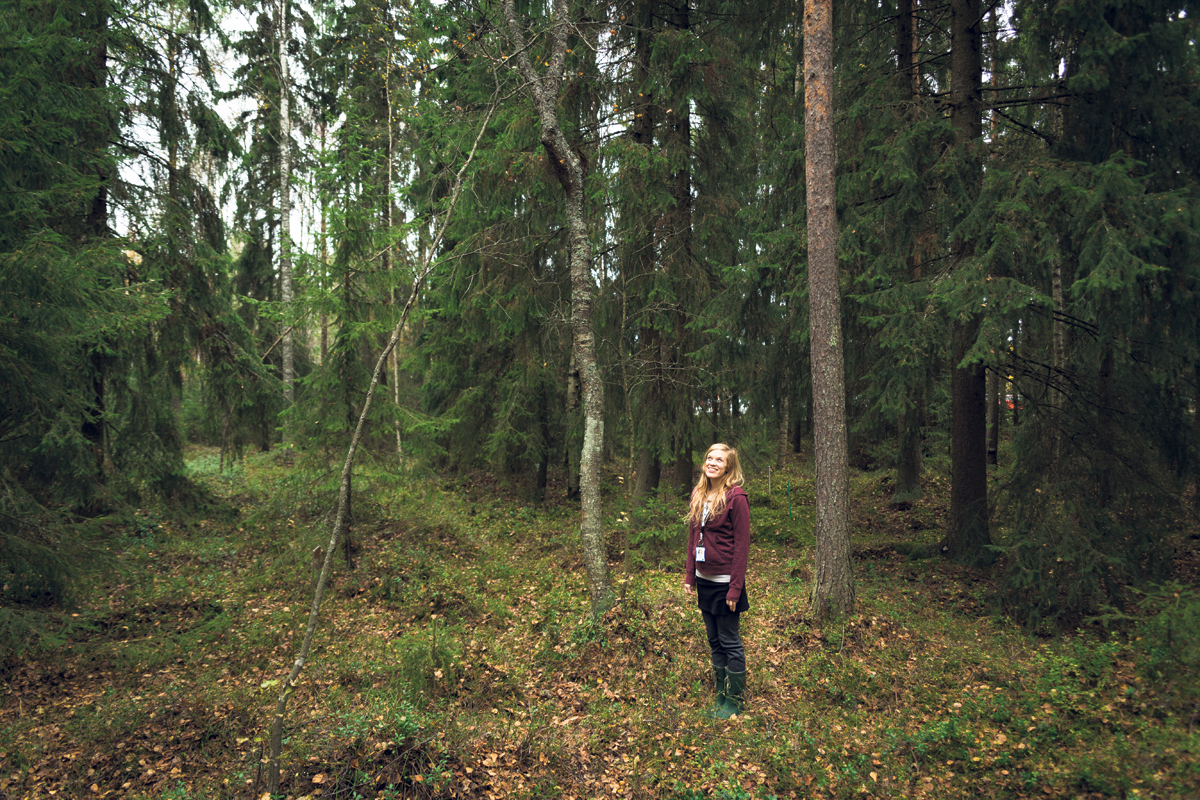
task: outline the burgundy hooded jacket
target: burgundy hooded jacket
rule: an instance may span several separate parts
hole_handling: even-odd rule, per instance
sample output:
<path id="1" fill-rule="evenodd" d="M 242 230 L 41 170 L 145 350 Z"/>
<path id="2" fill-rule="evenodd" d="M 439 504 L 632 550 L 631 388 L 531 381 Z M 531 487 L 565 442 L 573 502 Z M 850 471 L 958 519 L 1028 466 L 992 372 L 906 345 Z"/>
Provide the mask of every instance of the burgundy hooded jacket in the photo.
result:
<path id="1" fill-rule="evenodd" d="M 726 599 L 735 602 L 739 599 L 745 583 L 750 537 L 750 519 L 747 493 L 739 486 L 734 486 L 726 490 L 726 509 L 717 517 L 710 516 L 703 527 L 690 521 L 684 580 L 687 585 L 695 585 L 697 564 L 695 557 L 697 545 L 700 541 L 702 527 L 705 559 L 700 565 L 701 571 L 709 575 L 731 575 Z"/>

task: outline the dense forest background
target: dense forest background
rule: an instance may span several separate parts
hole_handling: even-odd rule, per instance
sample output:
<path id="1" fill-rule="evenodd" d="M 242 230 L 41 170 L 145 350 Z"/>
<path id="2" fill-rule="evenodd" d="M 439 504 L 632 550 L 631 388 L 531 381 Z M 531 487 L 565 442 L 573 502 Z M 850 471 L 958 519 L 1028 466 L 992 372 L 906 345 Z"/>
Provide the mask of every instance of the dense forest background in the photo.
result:
<path id="1" fill-rule="evenodd" d="M 539 500 L 556 470 L 578 494 L 586 418 L 599 417 L 604 435 L 586 447 L 624 480 L 629 502 L 688 491 L 697 454 L 715 440 L 734 441 L 754 474 L 804 447 L 812 431 L 806 271 L 802 3 L 645 3 L 573 5 L 565 54 L 551 65 L 551 8 L 513 5 L 527 53 L 546 79 L 564 138 L 581 163 L 584 239 L 571 239 L 561 160 L 551 157 L 500 6 L 464 3 L 5 3 L 0 128 L 0 318 L 5 602 L 61 601 L 71 582 L 72 548 L 98 520 L 149 497 L 184 505 L 204 500 L 182 472 L 185 442 L 214 445 L 229 463 L 248 451 L 285 448 L 305 470 L 327 471 L 354 431 L 375 362 L 411 294 L 413 302 L 371 413 L 365 456 L 409 473 L 487 468 Z M 894 470 L 895 502 L 918 498 L 923 469 L 949 471 L 952 502 L 940 553 L 970 564 L 1004 559 L 1003 601 L 1022 618 L 1073 620 L 1168 572 L 1172 529 L 1196 494 L 1200 363 L 1197 293 L 1198 60 L 1191 2 L 840 2 L 834 16 L 840 286 L 851 460 L 857 467 Z M 570 257 L 586 241 L 585 297 L 596 365 L 577 365 Z M 1002 436 L 1013 441 L 1006 481 L 989 496 L 986 477 Z M 447 199 L 477 137 L 460 204 L 447 215 Z"/>
<path id="2" fill-rule="evenodd" d="M 805 33 L 819 1 L 4 0 L 0 3 L 0 797 L 131 796 L 625 797 L 959 796 L 1189 797 L 1199 780 L 1197 512 L 1200 509 L 1200 55 L 1192 0 L 847 0 L 833 4 L 831 111 L 836 145 L 837 315 L 844 370 L 825 370 L 814 358 L 810 323 L 832 305 L 809 291 L 817 37 Z M 699 636 L 679 637 L 679 514 L 707 446 L 734 444 L 750 479 L 754 559 L 750 715 L 714 735 L 686 711 L 708 701 Z M 830 441 L 813 398 L 834 383 L 844 392 L 850 491 L 823 518 L 820 451 Z M 850 542 L 826 542 L 834 526 L 853 533 L 853 583 L 845 572 L 843 603 L 824 608 L 819 579 L 829 558 L 851 562 Z M 327 585 L 336 602 L 317 627 Z"/>

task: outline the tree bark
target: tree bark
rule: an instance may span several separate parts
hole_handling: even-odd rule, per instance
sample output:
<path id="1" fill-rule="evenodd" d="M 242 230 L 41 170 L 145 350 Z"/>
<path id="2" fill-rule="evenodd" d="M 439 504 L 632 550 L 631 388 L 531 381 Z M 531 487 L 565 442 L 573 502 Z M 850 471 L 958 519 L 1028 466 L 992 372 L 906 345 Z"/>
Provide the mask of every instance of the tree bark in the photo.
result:
<path id="1" fill-rule="evenodd" d="M 604 422 L 604 394 L 596 357 L 592 315 L 593 274 L 591 249 L 584 209 L 585 166 L 578 152 L 567 140 L 559 121 L 558 104 L 566 64 L 568 39 L 573 27 L 566 0 L 555 0 L 554 15 L 550 31 L 550 55 L 544 59 L 545 70 L 539 73 L 531 63 L 524 30 L 517 15 L 514 0 L 505 0 L 504 13 L 508 35 L 518 69 L 525 82 L 525 89 L 534 105 L 541 128 L 541 142 L 565 195 L 565 213 L 568 228 L 571 283 L 571 322 L 575 365 L 579 373 L 582 395 L 584 434 L 580 463 L 581 533 L 584 562 L 588 577 L 592 614 L 598 618 L 611 605 L 612 596 L 602 524 L 601 475 Z"/>
<path id="2" fill-rule="evenodd" d="M 816 568 L 811 598 L 814 615 L 819 620 L 852 613 L 855 599 L 851 562 L 844 362 L 837 255 L 837 232 L 835 178 L 836 157 L 833 124 L 833 43 L 832 0 L 807 0 L 805 11 L 805 147 L 807 191 L 810 327 L 816 458 Z"/>
<path id="3" fill-rule="evenodd" d="M 1000 382 L 997 367 L 987 371 L 987 421 L 988 429 L 987 452 L 987 465 L 992 466 L 998 465 L 998 447 L 1001 416 L 1000 411 Z"/>
<path id="4" fill-rule="evenodd" d="M 567 459 L 567 500 L 575 500 L 581 496 L 579 467 L 581 463 L 581 453 L 577 428 L 581 394 L 580 377 L 576 364 L 576 354 L 572 352 L 568 371 L 566 391 L 567 421 L 566 453 Z"/>
<path id="5" fill-rule="evenodd" d="M 954 560 L 972 563 L 989 563 L 993 557 L 988 548 L 991 542 L 988 525 L 986 430 L 986 369 L 980 364 L 962 364 L 975 341 L 980 327 L 980 316 L 970 312 L 966 319 L 957 318 L 951 327 L 951 437 L 951 504 L 945 537 L 941 544 L 941 552 Z M 976 195 L 982 175 L 976 154 L 982 135 L 981 101 L 982 89 L 982 16 L 980 0 L 951 0 L 951 119 L 962 158 L 967 159 L 968 181 Z M 973 243 L 960 237 L 951 244 L 952 268 L 960 268 L 973 254 Z"/>
<path id="6" fill-rule="evenodd" d="M 924 496 L 920 481 L 924 465 L 923 445 L 926 410 L 926 394 L 929 372 L 927 365 L 919 382 L 908 387 L 912 405 L 897 418 L 897 459 L 896 482 L 892 499 L 895 504 L 909 503 Z M 920 84 L 919 65 L 916 58 L 918 44 L 915 0 L 898 0 L 895 45 L 900 89 L 909 95 L 909 112 L 916 118 Z M 929 234 L 924 229 L 916 233 L 912 251 L 908 257 L 909 278 L 915 284 L 923 279 L 922 249 Z"/>
<path id="7" fill-rule="evenodd" d="M 651 493 L 657 490 L 661 479 L 661 455 L 663 448 L 664 397 L 668 396 L 663 373 L 664 354 L 669 351 L 654 325 L 651 293 L 655 276 L 655 232 L 659 223 L 658 215 L 645 213 L 640 206 L 649 191 L 643 171 L 635 168 L 631 180 L 638 189 L 630 199 L 627 263 L 634 287 L 647 287 L 637 291 L 637 300 L 644 304 L 641 313 L 647 316 L 639 327 L 637 350 L 639 363 L 634 366 L 641 376 L 638 394 L 638 423 L 636 433 L 631 430 L 631 441 L 639 445 L 632 499 L 633 506 L 643 506 Z M 656 99 L 650 79 L 650 63 L 653 47 L 654 8 L 652 3 L 640 3 L 637 8 L 637 26 L 634 42 L 634 80 L 639 91 L 634 106 L 634 120 L 630 130 L 630 137 L 634 145 L 649 154 L 654 146 Z M 628 396 L 627 403 L 633 404 L 635 398 Z"/>
<path id="8" fill-rule="evenodd" d="M 294 403 L 294 343 L 292 317 L 293 288 L 292 283 L 290 224 L 290 147 L 291 123 L 288 88 L 288 64 L 287 53 L 290 28 L 287 17 L 287 0 L 279 0 L 279 22 L 277 28 L 280 88 L 279 180 L 280 184 L 280 267 L 281 301 L 284 308 L 284 331 L 282 345 L 282 378 L 285 396 L 285 414 L 283 422 L 283 437 L 285 449 L 292 445 L 291 409 Z"/>
<path id="9" fill-rule="evenodd" d="M 673 468 L 672 485 L 677 495 L 684 498 L 688 498 L 695 480 L 691 443 L 685 431 L 676 437 L 676 453 Z M 687 402 L 691 402 L 685 393 L 684 397 Z M 690 414 L 690 407 L 687 412 Z"/>

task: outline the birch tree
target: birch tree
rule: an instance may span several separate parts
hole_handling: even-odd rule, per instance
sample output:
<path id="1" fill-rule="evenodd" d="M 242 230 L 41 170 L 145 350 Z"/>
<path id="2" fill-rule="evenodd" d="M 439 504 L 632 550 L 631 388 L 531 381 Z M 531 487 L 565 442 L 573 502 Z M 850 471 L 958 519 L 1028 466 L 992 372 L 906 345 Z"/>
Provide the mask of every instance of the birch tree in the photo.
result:
<path id="1" fill-rule="evenodd" d="M 505 33 L 512 51 L 506 58 L 525 82 L 524 90 L 534 106 L 541 128 L 541 144 L 565 195 L 571 286 L 572 354 L 581 385 L 584 420 L 584 441 L 580 460 L 581 536 L 593 615 L 604 613 L 612 599 L 602 526 L 601 477 L 604 418 L 604 390 L 597 363 L 592 314 L 594 284 L 591 245 L 584 209 L 586 166 L 580 152 L 568 142 L 559 118 L 558 103 L 569 59 L 569 40 L 573 25 L 566 0 L 555 0 L 549 35 L 549 54 L 539 59 L 543 68 L 540 73 L 530 58 L 531 42 L 512 0 L 505 0 L 503 7 Z"/>

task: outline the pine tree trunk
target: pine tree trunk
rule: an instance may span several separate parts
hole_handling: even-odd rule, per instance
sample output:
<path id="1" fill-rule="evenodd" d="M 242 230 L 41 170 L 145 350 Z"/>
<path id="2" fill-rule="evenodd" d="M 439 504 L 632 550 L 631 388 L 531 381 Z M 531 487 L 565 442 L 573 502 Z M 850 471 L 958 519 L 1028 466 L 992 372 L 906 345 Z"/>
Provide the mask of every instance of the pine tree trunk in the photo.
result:
<path id="1" fill-rule="evenodd" d="M 854 611 L 855 590 L 851 567 L 847 439 L 845 416 L 845 379 L 837 257 L 837 231 L 835 177 L 836 156 L 833 123 L 833 43 L 832 0 L 807 0 L 805 11 L 805 145 L 808 221 L 810 323 L 816 460 L 816 566 L 811 598 L 814 615 L 819 621 Z"/>
<path id="2" fill-rule="evenodd" d="M 579 374 L 582 396 L 584 435 L 580 462 L 581 530 L 584 564 L 588 577 L 592 615 L 598 617 L 611 606 L 612 596 L 602 522 L 601 483 L 602 450 L 604 442 L 604 393 L 596 357 L 592 315 L 593 274 L 591 250 L 584 208 L 585 166 L 577 150 L 568 143 L 560 124 L 558 109 L 569 36 L 573 28 L 566 0 L 555 0 L 550 53 L 546 58 L 548 69 L 540 74 L 531 64 L 525 38 L 515 7 L 515 0 L 505 0 L 504 12 L 508 33 L 519 69 L 526 82 L 525 89 L 534 105 L 541 127 L 541 143 L 563 189 L 568 230 L 571 283 L 571 320 L 574 361 Z"/>

